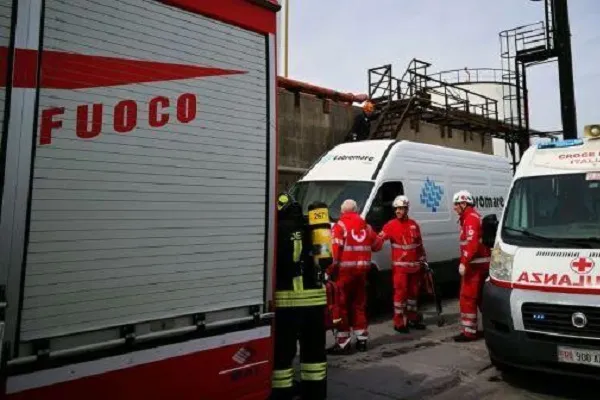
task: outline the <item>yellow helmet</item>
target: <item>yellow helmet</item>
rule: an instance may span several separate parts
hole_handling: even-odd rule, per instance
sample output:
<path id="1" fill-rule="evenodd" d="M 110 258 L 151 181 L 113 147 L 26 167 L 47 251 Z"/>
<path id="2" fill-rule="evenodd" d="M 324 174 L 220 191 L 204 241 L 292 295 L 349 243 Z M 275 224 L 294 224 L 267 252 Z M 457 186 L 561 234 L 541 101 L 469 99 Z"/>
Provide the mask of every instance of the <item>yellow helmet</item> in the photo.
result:
<path id="1" fill-rule="evenodd" d="M 291 201 L 290 196 L 286 193 L 282 193 L 278 196 L 277 203 L 277 207 L 278 211 L 280 211 L 284 209 Z"/>

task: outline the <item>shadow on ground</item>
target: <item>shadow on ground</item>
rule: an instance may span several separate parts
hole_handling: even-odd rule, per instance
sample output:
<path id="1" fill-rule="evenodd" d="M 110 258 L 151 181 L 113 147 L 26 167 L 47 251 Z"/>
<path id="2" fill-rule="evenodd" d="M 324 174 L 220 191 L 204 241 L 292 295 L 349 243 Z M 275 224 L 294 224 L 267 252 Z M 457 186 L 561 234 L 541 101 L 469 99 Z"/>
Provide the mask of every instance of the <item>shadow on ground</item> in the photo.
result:
<path id="1" fill-rule="evenodd" d="M 577 378 L 561 375 L 554 375 L 525 371 L 511 370 L 513 371 L 503 373 L 489 379 L 492 380 L 502 380 L 507 384 L 515 388 L 542 395 L 554 396 L 559 398 L 577 400 L 596 400 L 600 398 L 599 381 L 588 379 Z"/>
<path id="2" fill-rule="evenodd" d="M 459 384 L 461 379 L 458 374 L 436 373 L 432 371 L 414 371 L 408 372 L 396 365 L 384 365 L 379 364 L 349 371 L 338 371 L 332 370 L 328 382 L 328 399 L 353 400 L 370 400 L 399 399 L 408 400 L 429 398 Z"/>

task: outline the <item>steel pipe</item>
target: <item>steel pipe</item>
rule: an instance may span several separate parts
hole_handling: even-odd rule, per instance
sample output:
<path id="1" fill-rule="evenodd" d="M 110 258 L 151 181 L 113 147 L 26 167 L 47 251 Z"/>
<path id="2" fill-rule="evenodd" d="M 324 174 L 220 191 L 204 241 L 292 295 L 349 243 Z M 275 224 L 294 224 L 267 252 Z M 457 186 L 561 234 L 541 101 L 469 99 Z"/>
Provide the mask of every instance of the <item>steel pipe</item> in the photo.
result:
<path id="1" fill-rule="evenodd" d="M 296 91 L 339 102 L 351 103 L 356 102 L 361 103 L 368 100 L 368 95 L 364 94 L 343 93 L 332 90 L 307 83 L 279 76 L 277 80 L 278 87 L 292 91 Z"/>

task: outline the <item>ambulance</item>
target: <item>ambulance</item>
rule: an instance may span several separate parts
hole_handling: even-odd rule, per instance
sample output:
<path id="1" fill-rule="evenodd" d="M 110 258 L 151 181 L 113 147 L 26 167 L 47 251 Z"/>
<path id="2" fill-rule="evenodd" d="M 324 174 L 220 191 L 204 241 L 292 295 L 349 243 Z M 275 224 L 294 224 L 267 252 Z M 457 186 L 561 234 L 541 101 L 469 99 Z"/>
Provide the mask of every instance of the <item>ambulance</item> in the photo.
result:
<path id="1" fill-rule="evenodd" d="M 276 179 L 276 15 L 280 7 L 275 0 L 1 0 L 0 5 L 0 376 L 0 398 L 12 400 L 130 400 L 145 399 L 262 400 L 270 396 L 273 350 L 273 293 Z"/>
<path id="2" fill-rule="evenodd" d="M 482 306 L 485 340 L 492 362 L 500 369 L 520 368 L 600 378 L 600 124 L 585 127 L 585 136 L 581 138 L 543 143 L 530 147 L 524 154 L 514 177 L 507 203 L 497 230 L 490 269 L 490 276 L 485 285 Z"/>

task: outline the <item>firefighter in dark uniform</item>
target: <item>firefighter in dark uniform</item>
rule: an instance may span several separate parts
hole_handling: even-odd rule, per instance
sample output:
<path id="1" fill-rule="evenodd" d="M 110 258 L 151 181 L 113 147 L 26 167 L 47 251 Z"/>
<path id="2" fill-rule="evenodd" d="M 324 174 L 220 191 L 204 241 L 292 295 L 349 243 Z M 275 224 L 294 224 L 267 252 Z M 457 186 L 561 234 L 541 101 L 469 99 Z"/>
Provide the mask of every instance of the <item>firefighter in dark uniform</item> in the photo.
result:
<path id="1" fill-rule="evenodd" d="M 291 399 L 295 396 L 293 363 L 297 350 L 297 340 L 300 340 L 300 363 L 301 377 L 300 392 L 303 399 L 317 400 L 326 399 L 327 391 L 326 380 L 327 376 L 325 315 L 326 297 L 324 282 L 324 273 L 319 264 L 314 262 L 314 255 L 311 251 L 312 246 L 311 231 L 305 221 L 300 204 L 294 200 L 290 194 L 283 193 L 278 196 L 277 254 L 276 275 L 274 368 L 272 380 L 272 400 Z"/>

